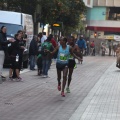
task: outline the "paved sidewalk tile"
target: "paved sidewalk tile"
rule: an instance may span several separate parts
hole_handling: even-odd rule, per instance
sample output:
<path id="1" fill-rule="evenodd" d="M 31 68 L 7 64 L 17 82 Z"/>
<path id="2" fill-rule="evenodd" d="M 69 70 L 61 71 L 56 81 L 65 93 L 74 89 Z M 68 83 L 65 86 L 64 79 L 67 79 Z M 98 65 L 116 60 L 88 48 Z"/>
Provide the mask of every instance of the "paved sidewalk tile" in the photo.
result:
<path id="1" fill-rule="evenodd" d="M 7 80 L 0 85 L 0 120 L 70 120 L 68 119 L 75 120 L 107 120 L 109 118 L 119 118 L 120 106 L 119 108 L 117 94 L 119 94 L 119 70 L 115 72 L 115 65 L 112 63 L 115 62 L 115 57 L 111 57 L 105 56 L 106 57 L 94 56 L 88 56 L 84 58 L 83 64 L 77 64 L 77 69 L 74 70 L 73 76 L 70 88 L 72 93 L 67 94 L 65 91 L 66 97 L 61 97 L 60 93 L 57 89 L 57 78 L 56 69 L 55 65 L 51 66 L 48 74 L 51 78 L 43 78 L 37 75 L 37 70 L 33 71 L 26 72 L 20 76 L 23 78 L 23 82 L 19 82 Z M 108 70 L 109 68 L 113 70 Z M 109 105 L 109 109 L 107 108 Z"/>
<path id="2" fill-rule="evenodd" d="M 83 101 L 75 112 L 69 120 L 120 120 L 120 70 L 117 70 L 114 63 L 103 75 L 99 81 L 96 84 Z"/>

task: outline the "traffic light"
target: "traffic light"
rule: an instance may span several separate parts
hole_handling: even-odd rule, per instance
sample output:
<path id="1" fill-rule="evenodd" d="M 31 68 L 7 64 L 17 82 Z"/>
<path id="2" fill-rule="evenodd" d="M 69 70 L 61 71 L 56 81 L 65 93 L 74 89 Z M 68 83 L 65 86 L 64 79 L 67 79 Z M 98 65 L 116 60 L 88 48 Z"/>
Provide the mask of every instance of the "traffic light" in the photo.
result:
<path id="1" fill-rule="evenodd" d="M 94 36 L 96 39 L 97 35 L 97 32 L 94 32 Z"/>

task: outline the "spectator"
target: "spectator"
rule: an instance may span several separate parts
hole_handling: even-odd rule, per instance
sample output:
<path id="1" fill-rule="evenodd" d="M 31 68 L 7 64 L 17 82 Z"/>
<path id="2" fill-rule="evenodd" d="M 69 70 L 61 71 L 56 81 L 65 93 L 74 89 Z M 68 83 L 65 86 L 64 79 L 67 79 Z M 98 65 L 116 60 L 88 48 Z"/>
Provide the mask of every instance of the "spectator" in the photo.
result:
<path id="1" fill-rule="evenodd" d="M 41 44 L 42 33 L 40 32 L 38 35 L 38 42 Z"/>
<path id="2" fill-rule="evenodd" d="M 14 70 L 17 78 L 17 80 L 21 81 L 19 80 L 23 79 L 19 76 L 20 72 L 20 69 L 21 65 L 20 67 L 20 62 L 19 62 L 21 58 L 21 53 L 20 55 L 21 47 L 19 43 L 21 39 L 21 35 L 20 34 L 16 34 L 15 37 L 16 42 L 15 40 L 15 42 L 11 44 L 11 49 L 12 47 L 11 52 L 11 65 L 9 73 L 10 73 L 9 76 L 9 77 L 12 81 L 13 77 L 13 74 Z"/>
<path id="3" fill-rule="evenodd" d="M 49 37 L 51 38 L 50 42 L 51 42 L 54 48 L 56 48 L 57 44 L 55 40 L 56 39 L 54 39 L 52 34 L 50 34 Z"/>
<path id="4" fill-rule="evenodd" d="M 19 43 L 21 47 L 21 49 L 20 49 L 20 56 L 21 56 L 19 62 L 20 62 L 20 70 L 23 68 L 23 53 L 25 49 L 25 46 L 26 46 L 26 40 L 27 38 L 26 39 L 22 30 L 19 30 L 17 33 L 21 35 L 21 40 L 19 41 Z M 27 37 L 27 36 L 26 37 Z"/>
<path id="5" fill-rule="evenodd" d="M 57 43 L 56 43 L 55 39 L 54 39 L 52 34 L 49 35 L 49 36 L 51 40 L 50 41 L 52 44 L 55 49 L 57 47 Z M 53 56 L 53 64 L 56 60 L 57 56 L 57 51 Z M 51 62 L 52 64 L 52 61 Z"/>
<path id="6" fill-rule="evenodd" d="M 112 44 L 110 40 L 109 40 L 108 44 L 109 50 L 109 56 L 111 56 L 112 46 Z"/>
<path id="7" fill-rule="evenodd" d="M 23 31 L 22 29 L 22 39 L 24 42 L 24 46 L 26 46 L 26 43 L 28 39 L 27 38 L 27 34 L 24 29 Z"/>
<path id="8" fill-rule="evenodd" d="M 17 33 L 18 34 L 20 34 L 21 38 L 19 42 L 20 47 L 21 45 L 20 50 L 20 54 L 18 55 L 20 55 L 19 60 L 19 64 L 20 68 L 19 66 L 19 71 L 22 70 L 23 66 L 23 53 L 25 49 L 25 46 L 26 42 L 27 41 L 23 40 L 23 31 L 22 30 L 18 30 Z M 15 70 L 14 70 L 13 74 L 13 78 L 16 78 L 17 76 Z"/>
<path id="9" fill-rule="evenodd" d="M 42 54 L 42 58 L 43 64 L 42 62 L 43 67 L 42 70 L 43 68 L 42 73 L 43 71 L 43 76 L 44 78 L 48 77 L 48 71 L 50 67 L 52 57 L 50 53 L 46 52 L 46 50 L 53 51 L 54 48 L 53 47 L 50 41 L 51 39 L 49 36 L 46 41 L 42 44 L 42 50 L 41 48 Z"/>
<path id="10" fill-rule="evenodd" d="M 90 47 L 89 42 L 87 39 L 86 46 L 86 55 L 89 55 L 89 51 Z"/>
<path id="11" fill-rule="evenodd" d="M 32 40 L 30 44 L 29 50 L 30 64 L 30 70 L 35 70 L 35 64 L 36 60 L 35 60 L 37 53 L 37 49 L 38 51 L 37 46 L 37 41 L 38 39 L 36 35 L 34 35 Z"/>
<path id="12" fill-rule="evenodd" d="M 106 48 L 103 42 L 101 45 L 102 52 L 102 56 L 106 56 L 105 55 Z"/>
<path id="13" fill-rule="evenodd" d="M 2 76 L 2 72 L 3 66 L 5 55 L 7 55 L 7 46 L 10 42 L 14 42 L 16 40 L 12 39 L 7 40 L 7 38 L 6 34 L 7 28 L 4 26 L 2 26 L 0 30 L 0 78 L 2 82 L 2 79 L 6 79 L 4 78 L 6 77 Z"/>
<path id="14" fill-rule="evenodd" d="M 43 35 L 41 39 L 41 44 L 45 42 L 47 38 L 46 33 L 47 32 L 43 32 Z"/>
<path id="15" fill-rule="evenodd" d="M 114 58 L 116 55 L 117 45 L 115 44 L 114 43 L 113 48 Z"/>
<path id="16" fill-rule="evenodd" d="M 91 51 L 91 55 L 94 55 L 95 57 L 95 45 L 93 40 L 90 45 Z"/>
<path id="17" fill-rule="evenodd" d="M 42 75 L 42 58 L 41 49 L 41 45 L 40 41 L 42 33 L 41 36 L 39 32 L 38 37 L 38 47 L 37 60 L 37 65 L 38 71 L 38 75 Z"/>

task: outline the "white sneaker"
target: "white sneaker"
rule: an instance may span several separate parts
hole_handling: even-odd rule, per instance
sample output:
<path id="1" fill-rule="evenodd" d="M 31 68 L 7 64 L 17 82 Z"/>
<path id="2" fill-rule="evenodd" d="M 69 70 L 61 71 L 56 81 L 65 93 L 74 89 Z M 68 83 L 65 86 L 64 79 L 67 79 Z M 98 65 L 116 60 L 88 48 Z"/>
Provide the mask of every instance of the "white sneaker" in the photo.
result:
<path id="1" fill-rule="evenodd" d="M 41 77 L 46 78 L 47 78 L 47 75 L 44 75 Z"/>

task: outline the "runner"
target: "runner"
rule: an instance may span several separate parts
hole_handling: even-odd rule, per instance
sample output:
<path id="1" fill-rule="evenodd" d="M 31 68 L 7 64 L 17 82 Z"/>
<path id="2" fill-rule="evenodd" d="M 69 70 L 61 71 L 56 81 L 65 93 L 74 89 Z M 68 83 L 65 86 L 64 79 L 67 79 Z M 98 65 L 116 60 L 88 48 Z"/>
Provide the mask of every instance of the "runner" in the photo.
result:
<path id="1" fill-rule="evenodd" d="M 72 51 L 72 48 L 68 45 L 67 44 L 67 38 L 61 38 L 60 41 L 60 46 L 56 47 L 53 52 L 51 52 L 47 50 L 46 51 L 51 53 L 52 54 L 56 53 L 58 50 L 57 60 L 56 64 L 58 81 L 58 90 L 61 91 L 61 96 L 64 97 L 65 97 L 64 90 L 66 85 L 68 70 L 68 64 L 69 56 L 70 54 L 74 56 L 76 58 L 80 60 L 82 60 L 80 58 L 75 55 Z M 61 73 L 63 70 L 63 77 L 62 88 L 62 92 L 61 89 Z"/>
<path id="2" fill-rule="evenodd" d="M 68 64 L 69 62 L 68 67 L 68 72 L 69 70 L 68 77 L 68 82 L 66 90 L 68 94 L 69 92 L 70 94 L 70 88 L 69 87 L 72 79 L 72 75 L 73 71 L 76 66 L 75 57 L 74 57 L 70 54 L 69 60 Z M 74 36 L 71 36 L 69 42 L 69 44 L 72 48 L 73 53 L 77 55 L 81 52 L 80 51 L 79 48 L 77 44 L 75 44 L 75 40 Z"/>

